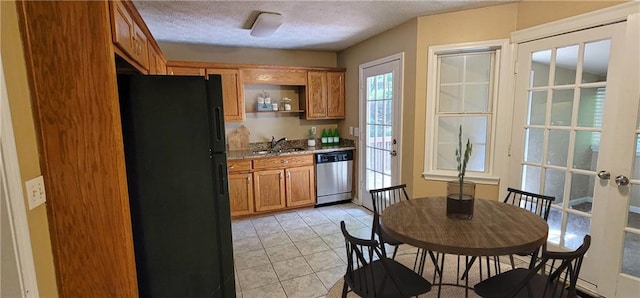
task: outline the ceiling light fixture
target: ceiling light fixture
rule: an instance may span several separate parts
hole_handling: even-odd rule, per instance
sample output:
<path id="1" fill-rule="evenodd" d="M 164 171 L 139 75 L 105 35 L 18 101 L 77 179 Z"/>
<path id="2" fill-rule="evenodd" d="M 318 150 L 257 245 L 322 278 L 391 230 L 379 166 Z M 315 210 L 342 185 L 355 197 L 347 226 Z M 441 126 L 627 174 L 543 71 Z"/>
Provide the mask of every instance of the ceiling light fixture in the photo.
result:
<path id="1" fill-rule="evenodd" d="M 252 26 L 250 34 L 256 37 L 266 37 L 271 35 L 282 25 L 283 21 L 283 17 L 281 14 L 277 13 L 261 12 L 258 16 Z"/>

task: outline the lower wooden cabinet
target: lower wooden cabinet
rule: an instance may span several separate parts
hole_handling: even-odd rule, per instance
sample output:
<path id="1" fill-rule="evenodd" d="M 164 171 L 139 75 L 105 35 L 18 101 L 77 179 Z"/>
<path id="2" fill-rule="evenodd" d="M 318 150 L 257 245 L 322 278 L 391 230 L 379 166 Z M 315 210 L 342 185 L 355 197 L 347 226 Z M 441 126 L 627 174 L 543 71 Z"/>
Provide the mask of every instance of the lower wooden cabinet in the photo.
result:
<path id="1" fill-rule="evenodd" d="M 230 200 L 231 216 L 239 216 L 252 214 L 254 212 L 253 195 L 253 177 L 252 173 L 231 173 L 230 171 L 228 180 L 229 186 L 229 196 Z"/>
<path id="2" fill-rule="evenodd" d="M 232 160 L 228 161 L 229 179 L 229 187 L 231 214 L 234 217 L 249 215 L 255 213 L 267 212 L 311 205 L 315 204 L 315 169 L 313 163 L 313 155 L 289 155 L 291 156 L 263 158 L 252 160 Z"/>
<path id="3" fill-rule="evenodd" d="M 268 211 L 282 209 L 285 207 L 285 187 L 284 170 L 261 170 L 253 173 L 254 177 L 254 181 L 255 207 L 256 211 Z"/>

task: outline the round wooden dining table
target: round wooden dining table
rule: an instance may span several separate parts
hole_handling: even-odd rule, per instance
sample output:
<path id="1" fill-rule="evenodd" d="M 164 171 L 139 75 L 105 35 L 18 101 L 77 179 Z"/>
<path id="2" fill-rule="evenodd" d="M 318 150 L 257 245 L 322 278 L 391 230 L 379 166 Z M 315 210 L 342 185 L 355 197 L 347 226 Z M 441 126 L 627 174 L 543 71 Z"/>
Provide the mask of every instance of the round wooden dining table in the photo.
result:
<path id="1" fill-rule="evenodd" d="M 394 238 L 410 245 L 430 251 L 469 256 L 496 256 L 513 254 L 525 251 L 532 251 L 546 242 L 548 231 L 548 226 L 545 220 L 539 216 L 522 208 L 501 202 L 481 199 L 476 199 L 472 219 L 462 219 L 450 218 L 446 216 L 446 197 L 433 197 L 431 198 L 418 198 L 402 201 L 386 208 L 381 217 L 381 228 Z"/>

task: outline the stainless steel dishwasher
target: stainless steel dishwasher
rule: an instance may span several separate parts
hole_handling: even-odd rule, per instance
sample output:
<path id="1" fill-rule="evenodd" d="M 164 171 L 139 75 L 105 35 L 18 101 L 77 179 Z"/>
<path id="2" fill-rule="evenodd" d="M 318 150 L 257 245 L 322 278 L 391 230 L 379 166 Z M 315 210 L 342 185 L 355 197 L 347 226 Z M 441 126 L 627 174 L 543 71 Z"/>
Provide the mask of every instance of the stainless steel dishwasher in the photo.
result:
<path id="1" fill-rule="evenodd" d="M 316 154 L 316 206 L 328 205 L 341 202 L 350 201 L 352 197 L 353 152 L 353 150 L 348 150 L 344 151 L 336 151 Z"/>

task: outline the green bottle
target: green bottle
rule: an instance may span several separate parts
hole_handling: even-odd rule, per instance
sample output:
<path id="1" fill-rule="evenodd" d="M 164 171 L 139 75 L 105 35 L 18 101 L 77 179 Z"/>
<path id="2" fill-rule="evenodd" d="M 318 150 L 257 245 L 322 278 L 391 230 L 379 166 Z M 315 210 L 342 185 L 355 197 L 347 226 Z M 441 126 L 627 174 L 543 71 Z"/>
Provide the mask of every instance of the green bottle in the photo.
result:
<path id="1" fill-rule="evenodd" d="M 327 134 L 325 129 L 323 129 L 321 136 L 321 144 L 323 145 L 327 145 L 328 141 Z"/>
<path id="2" fill-rule="evenodd" d="M 339 145 L 340 141 L 339 133 L 337 127 L 334 131 L 333 138 L 333 142 L 335 145 Z"/>
<path id="3" fill-rule="evenodd" d="M 327 138 L 328 140 L 327 145 L 334 145 L 333 133 L 331 129 L 329 129 L 327 134 Z"/>

